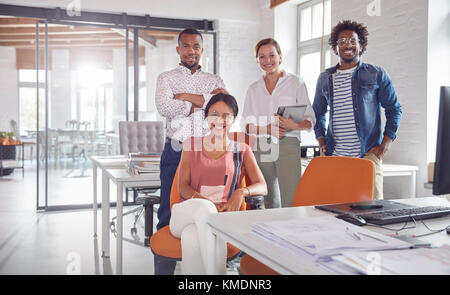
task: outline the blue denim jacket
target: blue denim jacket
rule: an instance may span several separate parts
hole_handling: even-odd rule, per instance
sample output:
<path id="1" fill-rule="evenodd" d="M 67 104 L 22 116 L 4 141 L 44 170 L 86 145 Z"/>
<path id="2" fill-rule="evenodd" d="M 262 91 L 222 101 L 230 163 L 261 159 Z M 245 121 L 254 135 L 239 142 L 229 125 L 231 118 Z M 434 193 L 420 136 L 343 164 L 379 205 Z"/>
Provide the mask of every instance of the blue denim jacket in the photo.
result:
<path id="1" fill-rule="evenodd" d="M 401 120 L 402 113 L 401 106 L 397 100 L 397 96 L 388 73 L 383 68 L 376 66 L 364 63 L 360 61 L 352 76 L 352 95 L 355 121 L 361 149 L 361 158 L 369 150 L 373 147 L 381 144 L 383 136 L 388 136 L 394 140 Z M 325 136 L 326 124 L 325 114 L 329 105 L 329 110 L 333 110 L 333 80 L 332 76 L 337 70 L 339 65 L 328 69 L 319 76 L 316 87 L 316 91 L 312 107 L 314 109 L 317 121 L 314 127 L 316 138 Z M 327 155 L 331 155 L 334 149 L 334 143 L 332 126 L 333 122 L 333 112 L 330 111 L 329 123 L 326 134 Z M 381 107 L 385 108 L 386 123 L 384 132 L 382 135 Z"/>

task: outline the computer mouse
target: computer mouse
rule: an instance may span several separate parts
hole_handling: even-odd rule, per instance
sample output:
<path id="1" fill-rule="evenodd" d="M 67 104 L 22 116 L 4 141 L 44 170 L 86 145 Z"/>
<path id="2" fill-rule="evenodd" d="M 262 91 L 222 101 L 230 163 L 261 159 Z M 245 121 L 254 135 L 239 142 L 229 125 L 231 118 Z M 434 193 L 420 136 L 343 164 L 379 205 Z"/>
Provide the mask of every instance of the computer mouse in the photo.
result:
<path id="1" fill-rule="evenodd" d="M 365 225 L 368 223 L 361 217 L 356 215 L 344 214 L 341 214 L 336 216 L 336 218 L 338 218 L 356 225 L 361 226 Z"/>

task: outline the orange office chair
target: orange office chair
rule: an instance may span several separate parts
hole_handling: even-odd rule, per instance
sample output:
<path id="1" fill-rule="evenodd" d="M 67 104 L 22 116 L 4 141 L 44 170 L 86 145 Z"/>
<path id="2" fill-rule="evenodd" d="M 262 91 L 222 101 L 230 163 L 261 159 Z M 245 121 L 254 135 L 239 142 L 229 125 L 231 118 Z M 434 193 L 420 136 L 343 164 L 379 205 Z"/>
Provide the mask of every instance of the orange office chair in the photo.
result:
<path id="1" fill-rule="evenodd" d="M 374 165 L 370 160 L 358 158 L 328 156 L 330 157 L 319 157 L 313 158 L 307 167 L 298 184 L 293 201 L 293 206 L 306 206 L 366 201 L 373 199 L 374 177 Z M 278 273 L 273 270 L 249 255 L 245 255 L 241 258 L 240 269 L 241 273 L 247 275 L 277 275 Z"/>
<path id="2" fill-rule="evenodd" d="M 169 224 L 159 230 L 150 237 L 150 246 L 152 251 L 155 256 L 159 256 L 159 259 L 170 261 L 180 261 L 182 257 L 181 239 L 176 238 L 171 234 Z M 178 166 L 172 185 L 170 199 L 170 209 L 175 204 L 180 202 L 181 200 L 178 189 L 178 174 L 179 166 Z M 240 210 L 246 210 L 249 203 L 258 203 L 256 206 L 263 203 L 263 196 L 253 196 L 251 197 L 246 197 L 244 201 L 242 202 Z M 240 250 L 232 245 L 227 243 L 227 256 L 228 260 L 234 259 L 240 252 Z M 245 178 L 241 185 L 245 186 Z"/>
<path id="3" fill-rule="evenodd" d="M 154 255 L 158 257 L 158 261 L 162 260 L 171 261 L 180 261 L 182 257 L 181 240 L 173 236 L 170 232 L 170 226 L 165 226 L 152 235 L 150 239 L 150 246 Z M 245 198 L 241 205 L 240 210 L 255 209 L 259 208 L 263 205 L 264 197 L 262 196 L 251 196 Z M 170 204 L 170 209 L 175 204 L 181 201 L 178 189 L 178 181 L 179 165 L 178 167 L 171 187 Z M 227 256 L 228 260 L 235 258 L 240 252 L 240 250 L 232 245 L 227 243 Z M 234 139 L 239 142 L 242 138 L 237 135 L 232 134 Z M 241 185 L 241 187 L 246 186 L 245 182 L 247 177 L 245 176 Z"/>

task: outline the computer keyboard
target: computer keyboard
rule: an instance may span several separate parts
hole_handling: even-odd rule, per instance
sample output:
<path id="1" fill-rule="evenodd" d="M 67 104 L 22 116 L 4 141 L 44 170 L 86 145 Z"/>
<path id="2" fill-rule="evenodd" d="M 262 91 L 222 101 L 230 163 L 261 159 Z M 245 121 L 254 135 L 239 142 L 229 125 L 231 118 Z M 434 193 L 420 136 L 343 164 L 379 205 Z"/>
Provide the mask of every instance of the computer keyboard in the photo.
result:
<path id="1" fill-rule="evenodd" d="M 450 207 L 434 206 L 430 206 L 426 207 L 422 207 L 390 210 L 379 212 L 356 214 L 361 217 L 368 223 L 380 225 L 384 225 L 415 220 L 427 219 L 431 218 L 435 218 L 443 216 L 450 214 Z"/>

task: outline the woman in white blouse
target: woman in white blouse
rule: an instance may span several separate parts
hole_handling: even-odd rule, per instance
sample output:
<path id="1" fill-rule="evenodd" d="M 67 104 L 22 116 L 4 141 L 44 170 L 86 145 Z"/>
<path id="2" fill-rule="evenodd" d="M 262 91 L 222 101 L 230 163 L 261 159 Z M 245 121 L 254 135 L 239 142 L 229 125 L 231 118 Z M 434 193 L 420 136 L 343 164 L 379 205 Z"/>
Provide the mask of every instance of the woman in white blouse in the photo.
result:
<path id="1" fill-rule="evenodd" d="M 246 132 L 257 136 L 257 143 L 255 147 L 255 155 L 268 187 L 268 194 L 265 200 L 265 208 L 290 207 L 301 175 L 301 167 L 300 130 L 311 130 L 315 123 L 315 116 L 309 100 L 307 91 L 304 81 L 299 77 L 280 69 L 280 65 L 282 61 L 282 56 L 280 47 L 274 39 L 270 38 L 259 41 L 255 48 L 256 61 L 264 72 L 263 77 L 250 85 L 247 92 L 242 118 L 243 127 Z M 302 122 L 296 122 L 289 118 L 280 117 L 276 114 L 279 106 L 287 106 L 289 105 L 306 105 L 307 107 Z"/>

